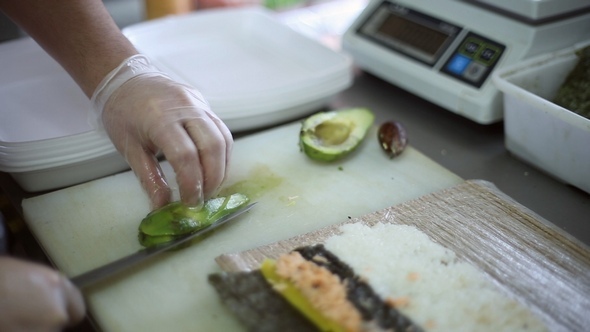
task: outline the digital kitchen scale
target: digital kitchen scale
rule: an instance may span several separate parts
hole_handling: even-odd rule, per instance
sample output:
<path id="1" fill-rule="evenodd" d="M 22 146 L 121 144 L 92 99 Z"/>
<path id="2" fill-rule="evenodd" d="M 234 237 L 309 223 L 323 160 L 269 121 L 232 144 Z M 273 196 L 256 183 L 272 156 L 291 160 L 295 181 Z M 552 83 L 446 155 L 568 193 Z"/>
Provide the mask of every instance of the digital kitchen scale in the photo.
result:
<path id="1" fill-rule="evenodd" d="M 501 94 L 492 83 L 491 74 L 496 70 L 532 56 L 568 47 L 578 42 L 590 39 L 590 0 L 376 0 L 372 0 L 346 31 L 342 40 L 342 48 L 352 56 L 359 67 L 442 107 L 482 124 L 489 124 L 501 120 L 503 116 Z"/>

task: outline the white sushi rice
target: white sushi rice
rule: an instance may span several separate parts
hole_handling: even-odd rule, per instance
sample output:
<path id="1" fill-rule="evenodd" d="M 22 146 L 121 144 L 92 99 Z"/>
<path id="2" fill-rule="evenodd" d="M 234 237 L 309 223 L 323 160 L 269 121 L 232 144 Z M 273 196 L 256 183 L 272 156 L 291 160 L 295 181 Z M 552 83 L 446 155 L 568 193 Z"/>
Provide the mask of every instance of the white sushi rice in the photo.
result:
<path id="1" fill-rule="evenodd" d="M 386 224 L 377 224 L 371 227 L 360 224 L 350 224 L 340 227 L 343 234 L 330 237 L 325 244 L 327 248 L 352 267 L 356 273 L 367 279 L 371 286 L 385 299 L 407 300 L 407 306 L 398 309 L 424 329 L 430 331 L 546 331 L 544 325 L 527 309 L 502 293 L 478 270 L 472 265 L 458 260 L 454 252 L 430 240 L 428 236 L 413 226 Z"/>

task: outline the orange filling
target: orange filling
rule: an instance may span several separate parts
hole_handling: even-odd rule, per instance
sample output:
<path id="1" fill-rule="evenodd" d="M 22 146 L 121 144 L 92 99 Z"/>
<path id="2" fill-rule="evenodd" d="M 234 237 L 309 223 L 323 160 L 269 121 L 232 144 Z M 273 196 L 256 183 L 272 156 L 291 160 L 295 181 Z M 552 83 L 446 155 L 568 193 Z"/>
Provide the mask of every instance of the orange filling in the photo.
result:
<path id="1" fill-rule="evenodd" d="M 361 331 L 362 319 L 360 314 L 352 304 L 348 301 L 346 287 L 337 275 L 332 274 L 329 270 L 306 260 L 297 252 L 291 252 L 280 257 L 276 263 L 276 274 L 294 285 L 304 298 L 306 298 L 311 306 L 327 319 L 337 323 L 345 331 Z"/>

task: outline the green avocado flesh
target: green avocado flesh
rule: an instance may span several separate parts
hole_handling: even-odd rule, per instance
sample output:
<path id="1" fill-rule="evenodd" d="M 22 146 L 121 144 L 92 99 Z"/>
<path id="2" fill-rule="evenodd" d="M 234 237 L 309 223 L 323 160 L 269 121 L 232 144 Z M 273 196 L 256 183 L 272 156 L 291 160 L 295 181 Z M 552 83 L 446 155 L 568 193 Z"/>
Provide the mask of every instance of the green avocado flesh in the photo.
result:
<path id="1" fill-rule="evenodd" d="M 328 162 L 340 159 L 347 155 L 356 149 L 365 137 L 368 130 L 372 125 L 374 121 L 374 115 L 368 108 L 350 108 L 327 112 L 323 112 L 317 113 L 304 120 L 300 133 L 300 138 L 299 142 L 302 150 L 308 157 L 315 160 Z"/>
<path id="2" fill-rule="evenodd" d="M 202 208 L 196 207 L 189 207 L 178 201 L 170 203 L 149 213 L 141 222 L 139 228 L 139 240 L 142 245 L 147 247 L 171 241 L 181 236 L 198 231 L 209 226 L 220 218 L 235 211 L 245 205 L 249 202 L 249 198 L 245 195 L 236 193 L 226 197 L 218 197 L 206 201 Z"/>

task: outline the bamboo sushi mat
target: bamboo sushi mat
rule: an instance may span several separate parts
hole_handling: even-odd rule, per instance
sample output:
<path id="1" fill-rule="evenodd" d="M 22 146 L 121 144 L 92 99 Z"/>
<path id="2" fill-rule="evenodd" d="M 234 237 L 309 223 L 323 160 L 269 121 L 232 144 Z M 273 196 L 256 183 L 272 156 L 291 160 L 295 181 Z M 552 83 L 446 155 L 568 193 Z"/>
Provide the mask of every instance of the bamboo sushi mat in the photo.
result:
<path id="1" fill-rule="evenodd" d="M 502 290 L 528 307 L 544 321 L 550 331 L 588 331 L 590 327 L 590 248 L 500 191 L 491 183 L 480 180 L 469 180 L 451 188 L 437 192 L 357 218 L 353 218 L 342 223 L 361 223 L 371 226 L 379 222 L 385 223 L 413 225 L 429 236 L 432 240 L 453 251 L 462 259 L 476 266 Z M 216 262 L 224 271 L 233 272 L 257 269 L 264 258 L 275 258 L 300 246 L 322 243 L 331 236 L 339 233 L 337 224 L 279 242 L 237 253 L 227 253 L 216 258 Z"/>

